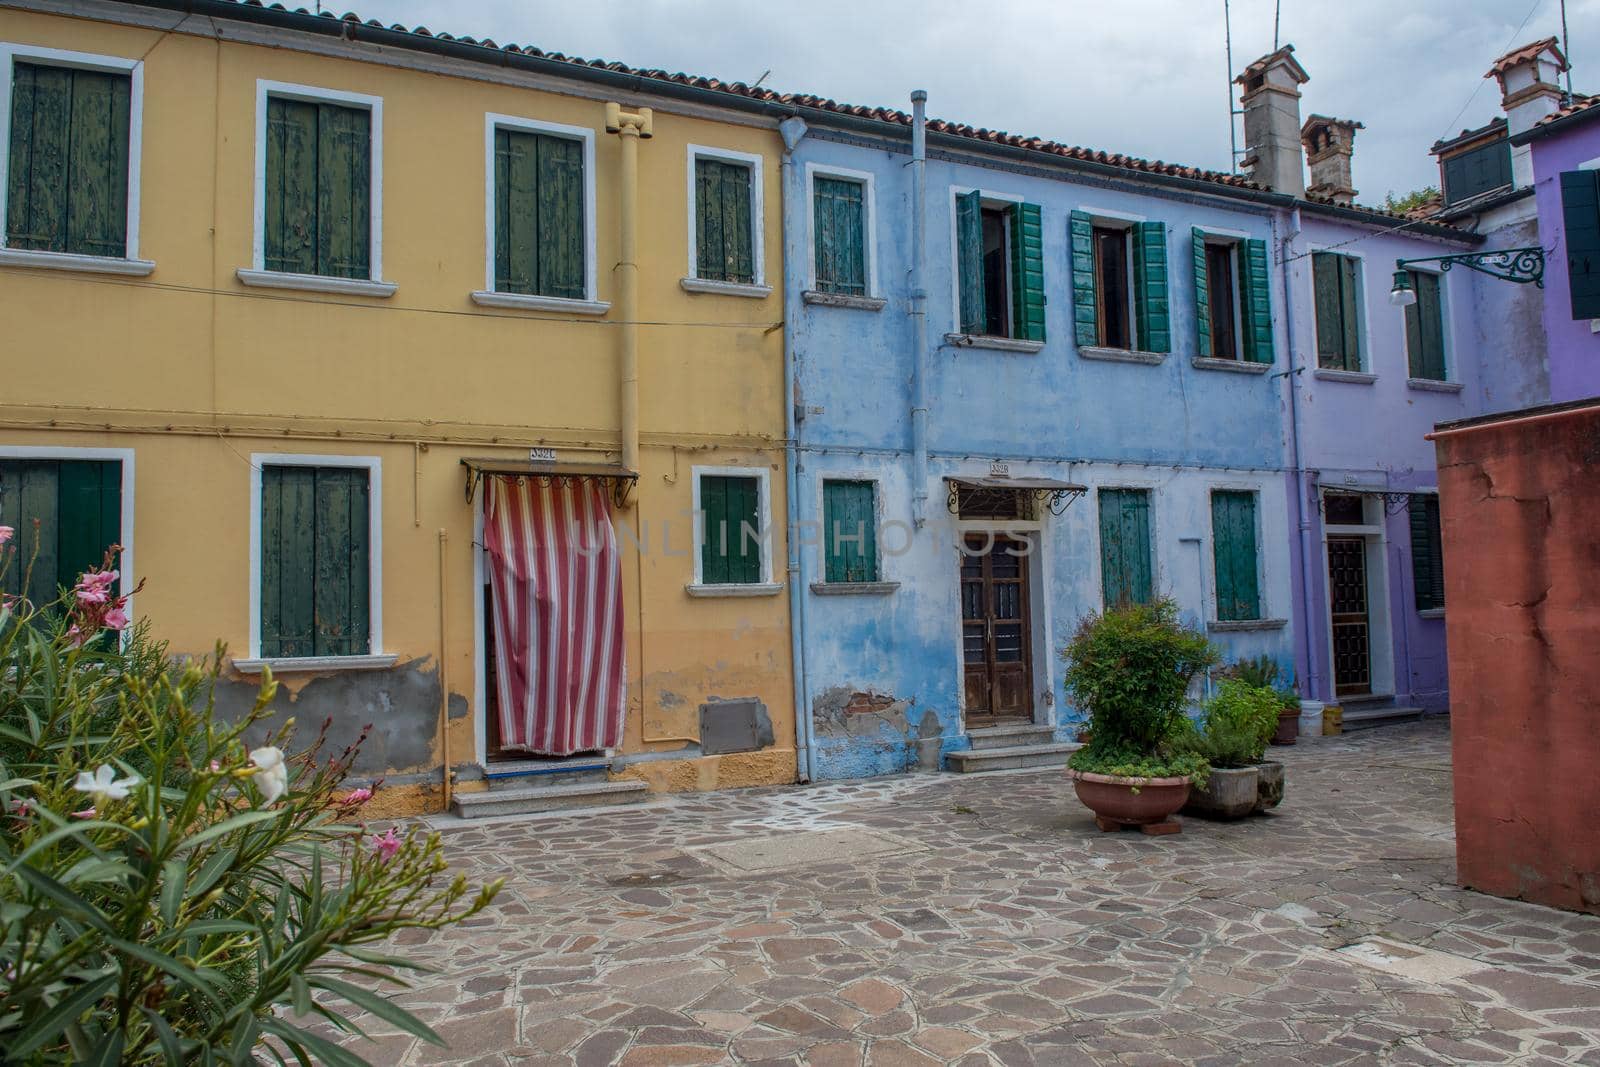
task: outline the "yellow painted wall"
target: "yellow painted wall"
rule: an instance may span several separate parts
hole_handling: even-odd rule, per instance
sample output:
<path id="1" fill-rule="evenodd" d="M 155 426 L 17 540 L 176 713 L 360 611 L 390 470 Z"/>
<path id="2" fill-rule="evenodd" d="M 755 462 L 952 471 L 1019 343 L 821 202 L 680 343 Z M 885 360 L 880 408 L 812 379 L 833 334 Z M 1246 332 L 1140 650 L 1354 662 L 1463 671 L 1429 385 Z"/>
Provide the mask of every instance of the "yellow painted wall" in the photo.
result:
<path id="1" fill-rule="evenodd" d="M 149 581 L 135 606 L 179 652 L 204 652 L 220 637 L 242 656 L 248 644 L 250 456 L 261 451 L 379 455 L 383 465 L 384 649 L 407 661 L 440 655 L 438 529 L 446 530 L 448 689 L 473 702 L 473 513 L 463 498 L 463 456 L 525 457 L 528 445 L 555 445 L 564 460 L 617 460 L 618 318 L 476 307 L 468 294 L 485 286 L 485 114 L 493 112 L 595 129 L 598 299 L 613 300 L 618 243 L 618 138 L 604 133 L 603 101 L 302 51 L 291 34 L 270 48 L 122 25 L 0 10 L 0 41 L 145 59 L 139 256 L 157 263 L 147 280 L 0 266 L 0 445 L 125 447 L 136 450 L 135 576 Z M 640 319 L 640 342 L 641 468 L 635 508 L 619 513 L 618 523 L 676 521 L 676 545 L 687 549 L 692 465 L 768 467 L 777 578 L 784 569 L 782 315 L 778 136 L 774 127 L 705 120 L 642 97 L 621 102 L 656 106 L 655 137 L 640 144 Z M 709 697 L 759 697 L 771 712 L 777 744 L 765 753 L 636 766 L 632 771 L 664 789 L 792 781 L 794 732 L 786 598 L 691 599 L 692 559 L 629 552 L 622 563 L 628 619 L 629 705 L 624 753 L 679 751 L 698 731 L 698 705 Z M 246 288 L 234 273 L 251 262 L 257 78 L 382 96 L 383 179 L 382 276 L 399 287 L 389 299 Z M 766 299 L 686 293 L 690 143 L 763 155 Z M 452 760 L 476 759 L 472 714 L 451 723 Z"/>

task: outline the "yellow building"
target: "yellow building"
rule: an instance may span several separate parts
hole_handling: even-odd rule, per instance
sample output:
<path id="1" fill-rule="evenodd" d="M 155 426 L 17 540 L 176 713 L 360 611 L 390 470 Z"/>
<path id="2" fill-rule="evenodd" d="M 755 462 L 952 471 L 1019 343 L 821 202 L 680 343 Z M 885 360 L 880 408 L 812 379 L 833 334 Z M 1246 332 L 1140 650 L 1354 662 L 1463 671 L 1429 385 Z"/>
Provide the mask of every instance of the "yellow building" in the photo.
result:
<path id="1" fill-rule="evenodd" d="M 124 590 L 146 581 L 132 606 L 178 654 L 229 646 L 218 702 L 231 711 L 247 705 L 267 664 L 283 684 L 278 703 L 307 740 L 328 717 L 336 744 L 373 725 L 358 772 L 387 778 L 388 811 L 439 810 L 442 765 L 453 766 L 458 801 L 486 788 L 577 781 L 576 795 L 506 793 L 490 810 L 629 797 L 619 782 L 682 790 L 794 781 L 795 738 L 785 568 L 779 117 L 737 93 L 538 53 L 243 4 L 88 3 L 64 6 L 41 0 L 0 9 L 0 79 L 11 136 L 0 145 L 6 230 L 0 261 L 0 522 L 42 530 L 40 584 L 68 578 L 114 540 L 123 545 Z M 484 550 L 483 515 L 491 484 L 553 497 L 590 493 L 608 503 L 618 548 L 602 578 L 619 580 L 626 700 L 615 745 L 564 760 L 504 748 L 490 579 L 509 564 Z M 729 518 L 736 544 L 701 544 L 695 510 Z M 765 533 L 737 536 L 746 515 Z M 581 783 L 609 777 L 608 793 Z"/>

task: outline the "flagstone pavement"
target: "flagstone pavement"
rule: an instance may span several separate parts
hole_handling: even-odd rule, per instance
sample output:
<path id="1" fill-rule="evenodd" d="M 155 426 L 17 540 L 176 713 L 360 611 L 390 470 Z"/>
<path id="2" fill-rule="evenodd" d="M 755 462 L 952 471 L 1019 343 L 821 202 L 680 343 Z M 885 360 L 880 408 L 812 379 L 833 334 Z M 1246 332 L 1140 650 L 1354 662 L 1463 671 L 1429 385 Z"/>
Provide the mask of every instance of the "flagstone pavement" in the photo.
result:
<path id="1" fill-rule="evenodd" d="M 1448 725 L 1435 721 L 1274 749 L 1287 765 L 1287 797 L 1277 813 L 1227 825 L 1186 818 L 1180 835 L 1100 834 L 1060 772 L 950 775 L 671 797 L 646 806 L 460 826 L 443 834 L 453 861 L 474 880 L 505 877 L 507 886 L 492 910 L 458 929 L 400 937 L 402 951 L 439 969 L 399 998 L 449 1041 L 448 1051 L 394 1033 L 350 1046 L 375 1064 L 662 1065 L 718 1064 L 921 1065 L 1558 1062 L 1600 1065 L 1600 919 L 1484 896 L 1454 886 Z M 1431 950 L 1410 977 L 1374 968 L 1342 948 L 1372 936 Z"/>

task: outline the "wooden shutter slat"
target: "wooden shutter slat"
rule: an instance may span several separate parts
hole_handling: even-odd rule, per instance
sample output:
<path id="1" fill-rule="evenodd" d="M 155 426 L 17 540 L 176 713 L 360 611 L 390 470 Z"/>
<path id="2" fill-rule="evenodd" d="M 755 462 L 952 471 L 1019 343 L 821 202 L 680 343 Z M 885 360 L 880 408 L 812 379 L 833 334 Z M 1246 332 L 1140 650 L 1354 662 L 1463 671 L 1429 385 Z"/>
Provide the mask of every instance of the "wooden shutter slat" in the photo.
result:
<path id="1" fill-rule="evenodd" d="M 723 163 L 722 187 L 725 253 L 725 280 L 747 284 L 754 283 L 755 269 L 753 246 L 753 170 L 741 165 Z"/>
<path id="2" fill-rule="evenodd" d="M 317 273 L 332 277 L 370 278 L 370 113 L 363 109 L 318 103 L 317 181 Z"/>
<path id="3" fill-rule="evenodd" d="M 1351 256 L 1339 256 L 1339 269 L 1343 354 L 1343 368 L 1350 371 L 1361 371 L 1360 330 L 1361 314 L 1359 304 L 1360 287 L 1357 272 L 1357 261 Z"/>
<path id="4" fill-rule="evenodd" d="M 13 122 L 28 124 L 27 149 L 20 172 L 15 156 L 11 165 L 13 179 L 10 193 L 15 196 L 21 185 L 22 199 L 8 208 L 8 242 L 12 247 L 46 251 L 67 251 L 68 232 L 70 139 L 73 73 L 70 69 L 17 63 L 18 72 L 28 71 L 27 84 L 19 94 L 14 87 Z M 25 102 L 30 110 L 18 112 Z"/>
<path id="5" fill-rule="evenodd" d="M 72 75 L 72 106 L 69 139 L 68 207 L 65 250 L 81 254 L 121 257 L 126 255 L 130 79 L 124 75 L 75 69 Z"/>
<path id="6" fill-rule="evenodd" d="M 1138 222 L 1133 226 L 1135 303 L 1136 311 L 1136 344 L 1141 351 L 1166 354 L 1170 349 L 1170 318 L 1168 293 L 1166 231 L 1165 224 L 1160 222 Z"/>
<path id="7" fill-rule="evenodd" d="M 749 584 L 758 583 L 761 579 L 761 546 L 759 534 L 759 516 L 758 483 L 755 478 L 733 478 L 730 487 L 730 547 L 734 553 L 736 581 Z M 737 500 L 736 508 L 731 504 Z"/>
<path id="8" fill-rule="evenodd" d="M 824 534 L 825 580 L 829 582 L 869 582 L 878 580 L 878 565 L 875 524 L 875 487 L 873 483 L 861 481 L 827 481 L 824 486 Z"/>
<path id="9" fill-rule="evenodd" d="M 726 479 L 714 476 L 705 476 L 701 483 L 701 506 L 703 527 L 702 556 L 702 581 L 706 584 L 722 584 L 728 582 L 726 527 L 727 512 Z"/>
<path id="10" fill-rule="evenodd" d="M 1600 172 L 1590 170 L 1561 172 L 1560 183 L 1569 285 L 1570 314 L 1573 320 L 1600 318 Z"/>
<path id="11" fill-rule="evenodd" d="M 1227 621 L 1253 620 L 1260 617 L 1260 605 L 1255 493 L 1240 491 L 1216 491 L 1212 495 L 1214 569 L 1216 580 L 1217 619 Z"/>
<path id="12" fill-rule="evenodd" d="M 1073 306 L 1074 340 L 1078 346 L 1095 346 L 1098 342 L 1094 252 L 1092 218 L 1087 212 L 1072 211 L 1069 220 L 1070 271 Z"/>
<path id="13" fill-rule="evenodd" d="M 581 142 L 568 138 L 540 135 L 538 139 L 538 280 L 538 292 L 544 295 L 581 300 L 587 295 L 583 206 L 583 163 Z"/>
<path id="14" fill-rule="evenodd" d="M 1246 361 L 1271 364 L 1274 360 L 1274 344 L 1271 321 L 1270 274 L 1266 243 L 1263 239 L 1248 239 L 1242 243 L 1240 262 L 1242 279 L 1241 294 L 1245 311 L 1242 336 Z"/>
<path id="15" fill-rule="evenodd" d="M 317 172 L 318 110 L 315 104 L 269 96 L 264 221 L 264 266 L 267 270 L 312 274 L 318 271 L 317 241 L 318 179 Z"/>
<path id="16" fill-rule="evenodd" d="M 37 608 L 50 604 L 59 596 L 60 581 L 59 460 L 0 460 L 0 522 L 14 527 L 17 557 L 6 571 L 2 588 L 7 594 L 26 596 Z M 31 575 L 27 564 L 32 559 Z"/>
<path id="17" fill-rule="evenodd" d="M 968 334 L 982 334 L 985 326 L 985 287 L 982 265 L 983 254 L 981 192 L 975 191 L 957 196 L 956 232 L 958 271 L 959 319 L 960 332 Z"/>
<path id="18" fill-rule="evenodd" d="M 814 190 L 814 250 L 817 288 L 821 291 L 866 296 L 866 259 L 863 185 L 855 181 L 817 177 Z"/>
<path id="19" fill-rule="evenodd" d="M 1207 359 L 1213 355 L 1208 271 L 1205 233 L 1200 227 L 1191 227 L 1194 304 L 1195 310 L 1197 354 Z"/>
<path id="20" fill-rule="evenodd" d="M 1441 531 L 1437 496 L 1413 496 L 1408 503 L 1415 606 L 1420 611 L 1441 609 L 1445 606 Z"/>
<path id="21" fill-rule="evenodd" d="M 316 521 L 313 535 L 315 547 L 313 567 L 313 655 L 349 655 L 350 601 L 350 551 L 352 543 L 348 471 L 330 469 L 316 471 L 315 488 Z"/>
<path id="22" fill-rule="evenodd" d="M 1416 300 L 1405 308 L 1406 328 L 1409 373 L 1412 378 L 1443 381 L 1445 377 L 1442 313 L 1439 276 L 1427 272 L 1409 271 Z"/>
<path id="23" fill-rule="evenodd" d="M 1337 262 L 1339 257 L 1332 253 L 1316 252 L 1312 256 L 1316 333 L 1319 367 L 1331 369 L 1345 369 L 1344 354 L 1341 347 L 1344 334 Z"/>
<path id="24" fill-rule="evenodd" d="M 711 280 L 727 281 L 727 245 L 725 231 L 727 221 L 723 216 L 724 201 L 722 189 L 724 178 L 723 170 L 718 160 L 696 159 L 697 215 L 697 272 L 699 277 Z"/>
<path id="25" fill-rule="evenodd" d="M 1039 205 L 1023 203 L 1015 206 L 1011 212 L 1011 241 L 1013 297 L 1013 336 L 1019 339 L 1043 342 L 1046 338 L 1042 211 Z"/>
<path id="26" fill-rule="evenodd" d="M 1108 609 L 1127 603 L 1148 603 L 1153 597 L 1152 559 L 1149 521 L 1149 491 L 1132 489 L 1102 489 L 1099 494 L 1104 602 Z"/>

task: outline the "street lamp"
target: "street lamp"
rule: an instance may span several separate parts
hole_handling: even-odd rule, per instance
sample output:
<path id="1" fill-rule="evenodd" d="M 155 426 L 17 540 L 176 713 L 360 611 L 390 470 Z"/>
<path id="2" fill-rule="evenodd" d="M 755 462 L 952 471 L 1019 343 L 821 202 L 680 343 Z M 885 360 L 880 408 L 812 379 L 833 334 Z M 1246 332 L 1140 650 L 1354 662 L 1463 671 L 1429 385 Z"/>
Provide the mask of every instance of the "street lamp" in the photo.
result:
<path id="1" fill-rule="evenodd" d="M 1416 294 L 1408 268 L 1415 264 L 1436 263 L 1440 272 L 1447 272 L 1457 264 L 1486 275 L 1519 284 L 1531 283 L 1543 289 L 1544 251 L 1540 246 L 1518 248 L 1409 259 L 1397 259 L 1389 303 L 1400 308 L 1416 303 Z"/>

